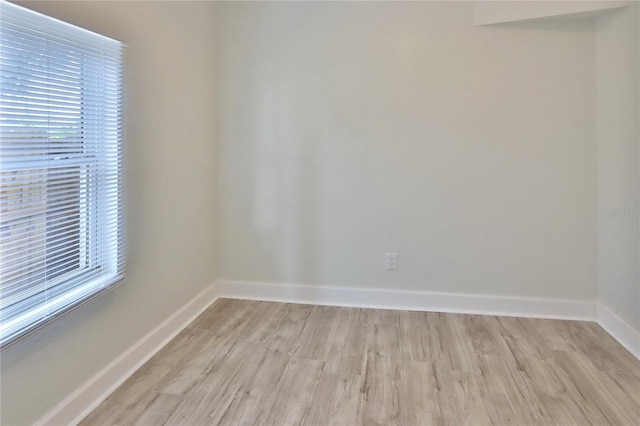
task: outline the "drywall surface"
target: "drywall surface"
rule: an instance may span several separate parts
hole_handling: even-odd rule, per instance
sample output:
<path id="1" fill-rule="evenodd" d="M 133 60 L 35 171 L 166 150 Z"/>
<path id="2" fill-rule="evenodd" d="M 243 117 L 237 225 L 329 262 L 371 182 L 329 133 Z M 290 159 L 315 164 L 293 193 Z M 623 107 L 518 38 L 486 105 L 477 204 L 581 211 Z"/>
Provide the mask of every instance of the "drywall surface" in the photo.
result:
<path id="1" fill-rule="evenodd" d="M 595 48 L 593 22 L 538 23 L 493 27 L 474 27 L 472 4 L 463 2 L 218 3 L 218 158 L 218 274 L 221 279 L 233 280 L 586 300 L 596 299 Z M 385 271 L 384 252 L 398 252 L 398 270 Z"/>
<path id="2" fill-rule="evenodd" d="M 531 1 L 477 1 L 473 2 L 474 10 L 474 21 L 476 25 L 483 25 L 537 19 L 559 18 L 564 17 L 570 19 L 588 16 L 595 16 L 607 14 L 613 9 L 623 7 L 633 3 L 629 1 L 617 1 L 613 0 L 597 1 L 541 1 L 537 0 Z"/>
<path id="3" fill-rule="evenodd" d="M 192 2 L 54 2 L 28 2 L 24 5 L 120 40 L 128 45 L 125 57 L 125 120 L 128 263 L 128 279 L 120 287 L 56 321 L 50 326 L 2 352 L 2 425 L 32 424 L 117 356 L 213 282 L 214 233 L 214 108 L 213 77 L 215 53 L 212 44 L 212 4 Z"/>
<path id="4" fill-rule="evenodd" d="M 639 56 L 638 3 L 597 20 L 596 27 L 597 64 L 597 128 L 598 188 L 598 290 L 599 300 L 635 330 L 640 332 L 640 279 L 638 267 L 639 251 L 639 150 L 639 81 L 640 75 Z"/>

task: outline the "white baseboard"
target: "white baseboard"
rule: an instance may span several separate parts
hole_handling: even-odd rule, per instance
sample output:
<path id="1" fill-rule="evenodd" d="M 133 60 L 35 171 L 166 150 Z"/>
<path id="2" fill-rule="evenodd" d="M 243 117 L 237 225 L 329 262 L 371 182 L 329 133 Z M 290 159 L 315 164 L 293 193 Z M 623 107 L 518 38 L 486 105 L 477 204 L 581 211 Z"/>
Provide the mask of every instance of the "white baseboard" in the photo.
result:
<path id="1" fill-rule="evenodd" d="M 595 316 L 595 302 L 555 299 L 529 298 L 412 291 L 302 285 L 221 280 L 217 282 L 218 297 L 309 304 L 422 311 L 427 311 L 525 317 L 594 321 Z"/>
<path id="2" fill-rule="evenodd" d="M 67 397 L 36 423 L 36 425 L 74 425 L 78 423 L 95 408 L 119 386 L 217 299 L 216 285 L 212 284 L 147 334 Z"/>
<path id="3" fill-rule="evenodd" d="M 596 308 L 596 322 L 616 340 L 637 358 L 640 360 L 640 333 L 613 313 L 611 310 L 601 303 L 597 301 Z"/>
<path id="4" fill-rule="evenodd" d="M 374 289 L 283 284 L 221 280 L 211 285 L 151 331 L 67 397 L 36 423 L 37 425 L 60 424 L 76 425 L 138 369 L 218 298 L 228 298 L 324 305 L 405 310 L 462 313 L 507 316 L 597 321 L 602 327 L 635 356 L 640 360 L 640 334 L 599 302 L 553 299 L 531 298 Z"/>

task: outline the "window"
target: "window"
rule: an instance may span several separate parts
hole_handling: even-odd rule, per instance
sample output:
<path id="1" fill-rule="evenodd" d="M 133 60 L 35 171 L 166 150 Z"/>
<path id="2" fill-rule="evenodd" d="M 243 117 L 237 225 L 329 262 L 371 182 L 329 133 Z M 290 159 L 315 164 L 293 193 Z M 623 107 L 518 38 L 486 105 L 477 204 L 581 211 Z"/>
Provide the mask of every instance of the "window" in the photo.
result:
<path id="1" fill-rule="evenodd" d="M 124 258 L 122 240 L 122 148 L 121 103 L 122 83 L 121 72 L 122 43 L 0 0 L 0 346 L 11 341 L 120 280 L 124 275 Z"/>

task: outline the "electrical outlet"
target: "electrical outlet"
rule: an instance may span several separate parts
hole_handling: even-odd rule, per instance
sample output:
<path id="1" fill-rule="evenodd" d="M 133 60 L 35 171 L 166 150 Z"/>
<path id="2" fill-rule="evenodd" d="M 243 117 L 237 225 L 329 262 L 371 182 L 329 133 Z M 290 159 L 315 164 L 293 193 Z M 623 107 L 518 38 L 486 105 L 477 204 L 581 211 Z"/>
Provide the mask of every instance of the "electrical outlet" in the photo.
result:
<path id="1" fill-rule="evenodd" d="M 386 258 L 385 265 L 385 269 L 388 270 L 396 270 L 398 265 L 397 260 L 397 253 L 385 253 L 385 260 Z"/>

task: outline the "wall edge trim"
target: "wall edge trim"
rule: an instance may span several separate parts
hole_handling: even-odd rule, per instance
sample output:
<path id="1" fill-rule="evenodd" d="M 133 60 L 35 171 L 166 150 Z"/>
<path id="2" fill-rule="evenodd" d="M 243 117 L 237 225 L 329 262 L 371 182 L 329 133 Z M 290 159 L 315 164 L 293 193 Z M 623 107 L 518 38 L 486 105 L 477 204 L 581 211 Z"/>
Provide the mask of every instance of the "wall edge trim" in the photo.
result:
<path id="1" fill-rule="evenodd" d="M 636 330 L 630 325 L 624 321 L 602 303 L 599 300 L 596 304 L 596 322 L 609 334 L 634 356 L 640 360 L 640 332 Z"/>
<path id="2" fill-rule="evenodd" d="M 201 292 L 153 329 L 142 337 L 126 350 L 65 398 L 34 424 L 38 425 L 57 424 L 77 424 L 110 395 L 118 387 L 198 316 L 218 298 L 216 284 L 212 283 Z"/>
<path id="3" fill-rule="evenodd" d="M 218 296 L 222 298 L 228 298 L 338 306 L 442 312 L 504 316 L 580 320 L 594 321 L 595 316 L 595 305 L 593 301 L 515 297 L 453 293 L 374 289 L 370 288 L 340 287 L 319 286 L 258 282 L 217 280 Z"/>
<path id="4" fill-rule="evenodd" d="M 320 286 L 244 281 L 218 280 L 209 286 L 134 344 L 64 399 L 38 421 L 35 425 L 58 424 L 77 424 L 102 402 L 119 386 L 215 301 L 220 298 L 225 298 L 334 306 L 488 315 L 585 321 L 594 321 L 637 358 L 640 359 L 640 334 L 622 320 L 599 301 L 498 296 L 365 288 Z"/>

